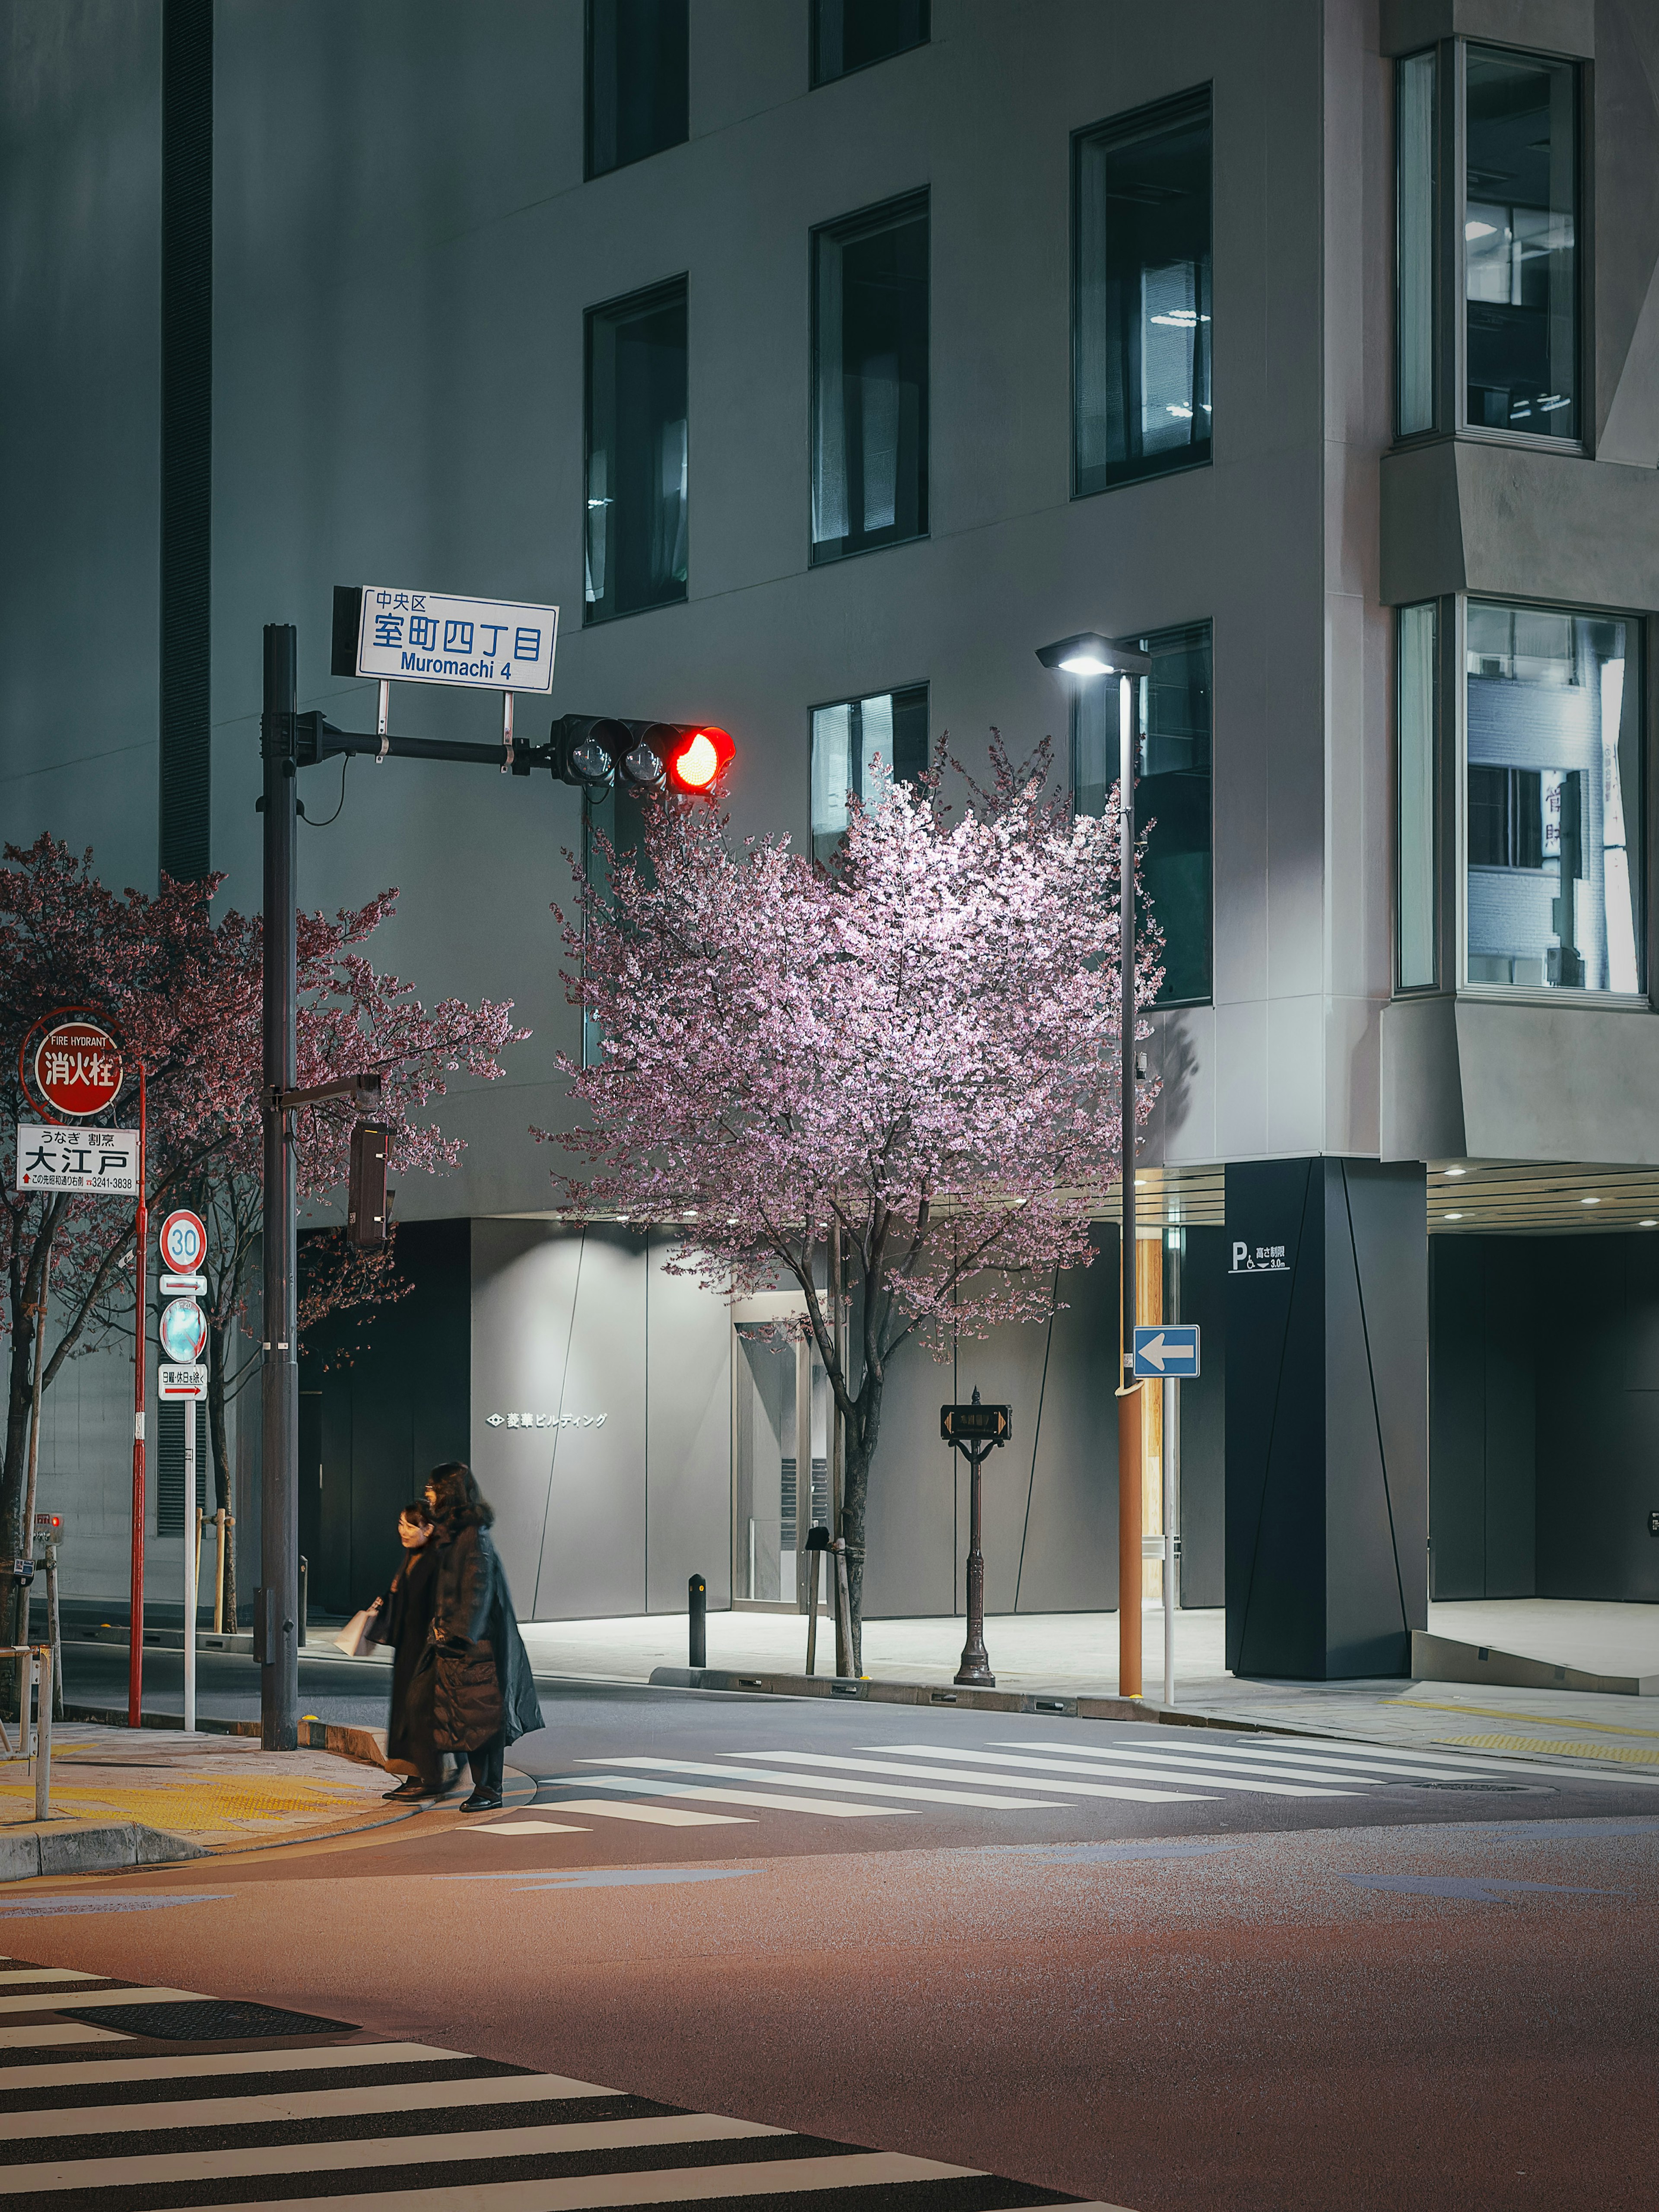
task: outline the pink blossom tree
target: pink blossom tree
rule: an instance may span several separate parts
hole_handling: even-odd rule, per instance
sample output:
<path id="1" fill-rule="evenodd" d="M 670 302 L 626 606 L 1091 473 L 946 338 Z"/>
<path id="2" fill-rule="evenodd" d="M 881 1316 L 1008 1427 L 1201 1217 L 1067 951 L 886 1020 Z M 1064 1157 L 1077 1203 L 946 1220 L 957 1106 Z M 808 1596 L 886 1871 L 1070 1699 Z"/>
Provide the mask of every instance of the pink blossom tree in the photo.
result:
<path id="1" fill-rule="evenodd" d="M 636 852 L 605 851 L 564 933 L 574 962 L 566 988 L 604 1043 L 595 1065 L 562 1063 L 588 1120 L 557 1139 L 591 1164 L 586 1178 L 562 1177 L 563 1210 L 673 1224 L 684 1246 L 677 1267 L 732 1297 L 793 1281 L 845 1426 L 844 1514 L 858 1668 L 867 1498 L 890 1362 L 911 1337 L 944 1357 L 952 1339 L 1050 1315 L 1058 1271 L 1089 1264 L 1091 1212 L 1120 1170 L 1117 811 L 1073 818 L 1065 793 L 1049 795 L 1048 746 L 1017 768 L 994 734 L 992 787 L 968 784 L 960 813 L 943 802 L 947 754 L 915 789 L 896 786 L 869 808 L 849 799 L 850 825 L 836 862 L 823 868 L 777 837 L 735 846 L 709 805 L 648 802 Z M 823 1260 L 832 1224 L 840 1229 L 849 1350 L 840 1358 Z M 1137 946 L 1137 1004 L 1147 1004 L 1161 981 L 1157 931 Z"/>
<path id="2" fill-rule="evenodd" d="M 149 1125 L 149 1200 L 153 1222 L 173 1205 L 190 1205 L 207 1223 L 208 1414 L 217 1504 L 232 1504 L 225 1410 L 257 1368 L 256 1358 L 234 1362 L 234 1332 L 252 1294 L 262 1198 L 262 921 L 232 910 L 215 922 L 210 909 L 223 878 L 113 894 L 94 875 L 92 860 L 44 836 L 27 850 L 7 847 L 0 878 L 0 1261 L 6 1287 L 0 1322 L 13 1336 L 3 1455 L 0 1460 L 0 1550 L 21 1542 L 38 1298 L 51 1261 L 50 1329 L 40 1366 L 43 1392 L 76 1354 L 131 1335 L 136 1322 L 133 1208 L 120 1201 L 15 1191 L 15 1123 L 35 1114 L 18 1079 L 18 1045 L 39 1015 L 70 1002 L 97 1006 L 123 1036 L 130 1073 L 146 1069 Z M 301 1087 L 366 1069 L 383 1075 L 379 1118 L 390 1127 L 389 1164 L 399 1174 L 441 1172 L 458 1163 L 463 1145 L 419 1115 L 458 1071 L 494 1079 L 502 1047 L 529 1034 L 513 1026 L 509 1005 L 448 1000 L 428 1010 L 404 982 L 376 969 L 362 948 L 394 909 L 397 892 L 386 890 L 356 910 L 298 916 L 297 1071 Z M 326 1239 L 307 1273 L 302 1324 L 339 1307 L 401 1294 L 392 1256 L 357 1255 L 340 1238 Z M 341 1102 L 325 1102 L 294 1116 L 300 1193 L 321 1199 L 345 1181 L 353 1115 Z M 136 1080 L 119 1101 L 122 1121 L 137 1121 Z M 233 1553 L 226 1603 L 235 1603 Z"/>

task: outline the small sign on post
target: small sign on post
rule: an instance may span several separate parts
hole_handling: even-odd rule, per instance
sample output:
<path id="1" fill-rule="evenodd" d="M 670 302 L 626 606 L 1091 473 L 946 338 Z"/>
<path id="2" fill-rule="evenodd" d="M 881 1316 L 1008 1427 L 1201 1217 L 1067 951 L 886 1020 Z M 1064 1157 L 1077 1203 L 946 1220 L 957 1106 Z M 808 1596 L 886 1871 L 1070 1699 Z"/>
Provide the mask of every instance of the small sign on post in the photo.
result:
<path id="1" fill-rule="evenodd" d="M 558 611 L 555 606 L 479 599 L 404 587 L 367 586 L 335 589 L 332 673 L 380 679 L 416 681 L 514 692 L 550 693 L 552 686 Z"/>
<path id="2" fill-rule="evenodd" d="M 137 1194 L 137 1132 L 115 1128 L 76 1128 L 58 1125 L 20 1121 L 17 1130 L 15 1187 L 18 1191 L 64 1192 L 135 1198 Z"/>
<path id="3" fill-rule="evenodd" d="M 1200 1330 L 1198 1325 L 1165 1324 L 1137 1326 L 1133 1334 L 1133 1375 L 1136 1379 L 1176 1380 L 1196 1379 L 1200 1373 Z"/>
<path id="4" fill-rule="evenodd" d="M 162 1364 L 158 1369 L 158 1394 L 162 1400 L 197 1400 L 205 1398 L 207 1392 L 207 1369 L 205 1364 Z"/>

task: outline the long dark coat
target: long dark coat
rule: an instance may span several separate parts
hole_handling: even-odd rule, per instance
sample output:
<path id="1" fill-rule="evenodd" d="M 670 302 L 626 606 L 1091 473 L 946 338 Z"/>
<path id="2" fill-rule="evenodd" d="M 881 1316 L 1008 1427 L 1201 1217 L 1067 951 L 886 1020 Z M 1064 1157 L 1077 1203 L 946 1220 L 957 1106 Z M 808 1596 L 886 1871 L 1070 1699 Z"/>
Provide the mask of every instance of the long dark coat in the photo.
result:
<path id="1" fill-rule="evenodd" d="M 387 1758 L 415 1765 L 424 1775 L 441 1768 L 433 1736 L 433 1685 L 429 1670 L 422 1670 L 420 1663 L 428 1639 L 438 1582 L 439 1547 L 435 1537 L 408 1553 L 376 1620 L 376 1638 L 395 1650 L 386 1741 Z"/>
<path id="2" fill-rule="evenodd" d="M 453 1533 L 439 1551 L 433 1626 L 434 1642 L 459 1640 L 471 1644 L 488 1638 L 501 1694 L 505 1743 L 544 1727 L 527 1653 L 523 1644 L 499 1555 L 485 1527 L 468 1523 Z"/>

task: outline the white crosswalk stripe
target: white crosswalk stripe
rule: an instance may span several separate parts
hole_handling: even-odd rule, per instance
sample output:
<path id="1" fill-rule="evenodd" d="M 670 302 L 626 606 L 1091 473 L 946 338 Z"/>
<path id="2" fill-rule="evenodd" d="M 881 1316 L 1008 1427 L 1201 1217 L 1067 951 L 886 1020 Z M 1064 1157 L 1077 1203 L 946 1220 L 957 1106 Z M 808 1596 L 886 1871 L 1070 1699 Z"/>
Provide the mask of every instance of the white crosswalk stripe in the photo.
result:
<path id="1" fill-rule="evenodd" d="M 959 1765 L 935 1766 L 882 1757 L 853 1758 L 817 1753 L 769 1751 L 755 1754 L 779 1763 L 835 1768 L 837 1777 L 844 1770 L 922 1778 L 937 1774 L 941 1779 L 984 1783 L 992 1778 Z M 1046 1772 L 1041 1783 L 1033 1784 L 1053 1796 L 1098 1797 L 1126 1802 L 1154 1803 L 1211 1802 L 1206 1793 L 1125 1786 L 1073 1779 L 1057 1761 L 1040 1762 L 1056 1775 L 1066 1773 L 1065 1780 L 1051 1781 Z M 928 1755 L 953 1761 L 978 1755 L 950 1749 Z M 1014 1801 L 981 1798 L 976 1802 L 1007 1808 Z M 984 1762 L 993 1766 L 1007 1763 L 994 1757 Z"/>
<path id="2" fill-rule="evenodd" d="M 588 2212 L 601 2206 L 719 2204 L 799 2197 L 828 2212 L 901 2201 L 916 2212 L 991 2212 L 1036 2205 L 1073 2205 L 1080 2212 L 1122 2212 L 957 2166 L 797 2134 L 755 2120 L 692 2112 L 557 2074 L 543 2074 L 416 2042 L 349 2042 L 349 2023 L 317 2035 L 285 2014 L 231 2007 L 194 1992 L 152 1988 L 112 1990 L 103 1978 L 8 1962 L 8 1986 L 39 2015 L 9 2033 L 33 2039 L 0 2045 L 0 2200 L 41 2212 L 96 2204 L 99 2212 L 147 2212 L 181 2203 L 224 2212 L 382 2212 L 392 2203 L 429 2212 Z M 80 2007 L 100 1996 L 144 2008 L 71 2058 L 46 2057 L 79 2023 L 53 2016 L 53 2005 Z M 285 2039 L 283 2049 L 166 2050 L 168 2033 L 202 2036 L 201 2008 L 217 2007 L 226 2036 L 245 2045 L 264 2033 Z M 168 2022 L 179 2006 L 191 2008 L 189 2021 Z"/>
<path id="3" fill-rule="evenodd" d="M 1340 1776 L 1358 1770 L 1373 1770 L 1376 1779 L 1401 1778 L 1408 1774 L 1440 1780 L 1541 1777 L 1560 1781 L 1561 1766 L 1510 1757 L 1495 1757 L 1425 1747 L 1401 1747 L 1258 1737 L 1243 1741 L 1234 1735 L 1182 1729 L 1191 1746 L 1176 1747 L 1167 1739 L 1176 1731 L 1158 1731 L 1158 1741 L 1137 1755 L 1159 1759 L 1198 1758 L 1207 1763 L 1233 1760 L 1248 1765 L 1268 1759 L 1306 1771 L 1320 1765 Z M 1100 1755 L 1084 1744 L 1025 1739 L 1020 1747 L 1062 1754 L 1069 1759 Z M 1636 1775 L 1626 1766 L 1615 1771 L 1574 1770 L 1575 1777 L 1626 1784 L 1633 1779 L 1659 1786 L 1659 1774 Z"/>
<path id="4" fill-rule="evenodd" d="M 734 1804 L 832 1818 L 903 1817 L 909 1808 L 901 1805 L 854 1804 L 803 1794 L 784 1795 L 741 1788 L 726 1790 L 690 1784 L 684 1785 L 635 1776 L 566 1775 L 550 1778 L 552 1785 L 560 1789 L 611 1790 L 630 1796 L 687 1799 L 702 1803 Z"/>
<path id="5" fill-rule="evenodd" d="M 740 1780 L 787 1784 L 799 1782 L 803 1787 L 836 1788 L 851 1795 L 897 1798 L 908 1802 L 961 1805 L 981 1808 L 1030 1810 L 1055 1809 L 1052 1802 L 1036 1798 L 1011 1800 L 985 1793 L 914 1786 L 901 1783 L 890 1787 L 845 1778 L 839 1771 L 819 1781 L 771 1769 L 733 1764 L 680 1760 L 653 1756 L 585 1760 L 584 1765 L 717 1777 L 730 1775 Z M 827 1759 L 822 1763 L 839 1767 L 843 1762 Z"/>
<path id="6" fill-rule="evenodd" d="M 1285 1783 L 1253 1775 L 1243 1779 L 1224 1769 L 1210 1767 L 1195 1761 L 1148 1763 L 1140 1753 L 1118 1753 L 1103 1746 L 1090 1759 L 1064 1762 L 1034 1753 L 945 1751 L 935 1755 L 971 1763 L 977 1767 L 1006 1769 L 1010 1784 L 1023 1781 L 1033 1788 L 1048 1788 L 1050 1775 L 1079 1775 L 1154 1782 L 1166 1779 L 1201 1784 L 1201 1794 L 1246 1790 L 1249 1793 L 1304 1799 L 1353 1795 L 1348 1789 L 1328 1787 L 1310 1778 L 1301 1784 Z M 907 1755 L 927 1754 L 933 1747 L 908 1743 L 892 1747 Z"/>

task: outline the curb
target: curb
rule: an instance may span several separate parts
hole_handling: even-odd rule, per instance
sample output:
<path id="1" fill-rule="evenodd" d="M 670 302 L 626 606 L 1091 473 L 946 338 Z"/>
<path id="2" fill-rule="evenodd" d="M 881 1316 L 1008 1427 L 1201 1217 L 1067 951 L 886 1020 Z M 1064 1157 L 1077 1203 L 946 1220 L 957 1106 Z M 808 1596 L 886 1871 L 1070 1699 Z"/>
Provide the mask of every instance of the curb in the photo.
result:
<path id="1" fill-rule="evenodd" d="M 771 1674 L 740 1674 L 725 1669 L 659 1667 L 652 1671 L 648 1686 L 783 1697 L 830 1698 L 936 1708 L 941 1707 L 1215 1729 L 1241 1733 L 1288 1735 L 1317 1732 L 1163 1706 L 1141 1699 L 1054 1692 L 1016 1692 L 874 1679 Z"/>
<path id="2" fill-rule="evenodd" d="M 298 1723 L 299 1747 L 324 1750 L 392 1773 L 385 1752 L 382 1732 L 363 1727 L 303 1719 Z M 123 1729 L 128 1725 L 125 1710 L 65 1704 L 63 1720 Z M 262 1734 L 258 1721 L 198 1717 L 195 1733 L 257 1738 Z M 139 1727 L 183 1733 L 183 1717 L 144 1711 Z"/>
<path id="3" fill-rule="evenodd" d="M 131 1868 L 199 1859 L 210 1855 L 203 1848 L 172 1834 L 135 1823 L 125 1822 L 93 1826 L 55 1825 L 0 1831 L 0 1884 L 42 1877 L 117 1871 Z"/>

